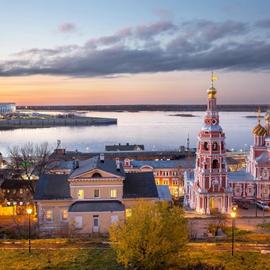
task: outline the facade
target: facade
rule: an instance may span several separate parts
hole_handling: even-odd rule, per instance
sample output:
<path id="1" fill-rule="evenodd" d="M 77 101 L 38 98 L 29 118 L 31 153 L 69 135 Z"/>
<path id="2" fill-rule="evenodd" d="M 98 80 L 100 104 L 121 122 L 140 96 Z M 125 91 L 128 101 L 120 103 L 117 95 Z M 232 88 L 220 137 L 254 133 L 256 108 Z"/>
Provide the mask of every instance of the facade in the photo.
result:
<path id="1" fill-rule="evenodd" d="M 213 85 L 213 80 L 211 87 L 207 90 L 208 100 L 207 110 L 204 119 L 204 123 L 198 136 L 195 171 L 187 171 L 185 179 L 185 203 L 192 209 L 201 214 L 208 214 L 216 212 L 225 213 L 223 214 L 230 213 L 232 200 L 232 193 L 228 183 L 227 174 L 227 166 L 225 152 L 226 154 L 225 145 L 225 135 L 219 122 L 219 115 L 216 104 L 216 96 L 217 92 Z"/>
<path id="2" fill-rule="evenodd" d="M 258 124 L 254 127 L 253 132 L 254 143 L 250 148 L 250 152 L 248 157 L 247 162 L 246 170 L 242 170 L 229 174 L 229 179 L 230 185 L 233 190 L 233 195 L 235 199 L 254 201 L 257 200 L 261 200 L 268 203 L 270 202 L 270 112 L 268 111 L 265 115 L 265 123 L 263 126 L 261 123 L 261 118 L 259 112 L 258 120 Z"/>
<path id="3" fill-rule="evenodd" d="M 184 173 L 186 169 L 190 169 L 194 167 L 194 160 L 191 156 L 191 158 L 175 160 L 131 160 L 126 158 L 123 163 L 125 171 L 130 172 L 153 172 L 157 186 L 168 186 L 171 196 L 176 199 L 184 195 Z"/>
<path id="4" fill-rule="evenodd" d="M 17 112 L 16 111 L 16 104 L 14 103 L 0 103 L 0 114 L 4 114 Z"/>
<path id="5" fill-rule="evenodd" d="M 36 181 L 32 180 L 28 181 L 29 180 L 22 180 L 7 179 L 1 180 L 0 189 L 0 216 L 9 216 L 26 215 L 26 209 L 31 205 L 34 210 L 36 208 L 32 206 L 33 195 L 29 186 L 34 187 Z"/>
<path id="6" fill-rule="evenodd" d="M 123 222 L 126 217 L 126 213 L 130 213 L 130 208 L 136 204 L 139 200 L 147 200 L 155 202 L 160 200 L 153 173 L 149 172 L 125 173 L 124 169 L 119 160 L 113 160 L 105 159 L 103 154 L 89 159 L 75 162 L 76 167 L 72 169 L 69 174 L 59 173 L 54 173 L 44 175 L 39 179 L 34 197 L 38 208 L 38 221 L 41 234 L 75 234 L 89 235 L 96 233 L 107 234 L 112 223 L 119 222 Z M 166 192 L 162 192 L 163 198 Z"/>

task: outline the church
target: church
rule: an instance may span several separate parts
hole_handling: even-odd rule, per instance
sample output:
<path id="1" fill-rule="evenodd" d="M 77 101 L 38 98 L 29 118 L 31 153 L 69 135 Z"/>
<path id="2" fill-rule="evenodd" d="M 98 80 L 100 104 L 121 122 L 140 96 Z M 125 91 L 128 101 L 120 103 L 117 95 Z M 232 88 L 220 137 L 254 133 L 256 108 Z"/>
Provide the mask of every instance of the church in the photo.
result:
<path id="1" fill-rule="evenodd" d="M 217 110 L 216 101 L 217 91 L 214 87 L 213 83 L 216 77 L 212 74 L 211 87 L 207 90 L 208 102 L 203 125 L 198 135 L 195 170 L 185 172 L 185 205 L 201 214 L 210 214 L 218 212 L 225 214 L 230 214 L 233 200 L 247 200 L 251 202 L 258 200 L 269 202 L 270 186 L 270 112 L 265 113 L 265 124 L 262 126 L 260 113 L 258 117 L 258 123 L 253 130 L 254 142 L 250 148 L 250 152 L 247 160 L 246 169 L 233 172 L 229 172 L 227 167 L 226 158 L 225 135 L 219 121 L 219 114 Z"/>

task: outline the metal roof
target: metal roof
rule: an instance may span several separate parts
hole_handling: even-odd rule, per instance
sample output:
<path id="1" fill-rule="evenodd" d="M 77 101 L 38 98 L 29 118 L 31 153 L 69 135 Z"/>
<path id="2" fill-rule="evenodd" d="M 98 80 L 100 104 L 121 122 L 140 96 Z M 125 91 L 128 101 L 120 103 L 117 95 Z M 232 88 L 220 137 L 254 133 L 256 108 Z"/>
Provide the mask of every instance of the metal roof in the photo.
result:
<path id="1" fill-rule="evenodd" d="M 101 161 L 99 156 L 95 156 L 95 157 L 85 160 L 78 161 L 79 163 L 79 168 L 75 169 L 70 176 L 70 178 L 74 178 L 78 176 L 94 169 L 99 169 L 119 176 L 124 177 L 124 170 L 121 164 L 120 165 L 120 170 L 117 169 L 116 162 L 115 160 L 107 159 L 105 158 L 103 162 Z"/>
<path id="2" fill-rule="evenodd" d="M 254 179 L 254 178 L 251 174 L 244 170 L 238 170 L 240 171 L 232 172 L 228 172 L 228 181 L 253 181 Z"/>
<path id="3" fill-rule="evenodd" d="M 115 200 L 97 200 L 93 201 L 78 201 L 72 204 L 69 208 L 69 212 L 106 212 L 119 211 L 123 211 L 125 210 L 125 206 L 119 201 Z"/>
<path id="4" fill-rule="evenodd" d="M 64 199 L 71 199 L 70 193 L 70 189 L 68 179 L 68 175 L 60 174 L 45 174 L 47 175 L 42 175 L 39 179 L 37 183 L 35 192 L 34 196 L 34 200 L 45 200 Z"/>
<path id="5" fill-rule="evenodd" d="M 126 173 L 126 177 L 123 183 L 124 183 L 123 190 L 123 198 L 158 198 L 158 194 L 157 187 L 155 181 L 154 176 L 152 172 L 138 172 L 136 173 Z"/>
<path id="6" fill-rule="evenodd" d="M 157 187 L 159 199 L 162 200 L 168 201 L 172 201 L 172 197 L 170 193 L 169 187 L 166 185 L 158 185 Z"/>
<path id="7" fill-rule="evenodd" d="M 179 168 L 193 168 L 195 164 L 195 157 L 191 157 L 190 159 L 186 158 L 181 159 L 177 160 L 132 160 L 131 162 L 132 166 L 136 168 L 140 168 L 144 166 L 149 166 L 155 169 L 161 168 L 160 169 Z"/>

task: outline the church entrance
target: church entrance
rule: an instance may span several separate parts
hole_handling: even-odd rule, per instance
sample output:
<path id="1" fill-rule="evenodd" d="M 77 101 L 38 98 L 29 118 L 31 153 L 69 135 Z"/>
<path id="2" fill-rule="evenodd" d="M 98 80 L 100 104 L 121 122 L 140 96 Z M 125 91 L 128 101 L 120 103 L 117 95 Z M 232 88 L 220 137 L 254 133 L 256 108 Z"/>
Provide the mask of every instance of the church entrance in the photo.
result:
<path id="1" fill-rule="evenodd" d="M 211 197 L 210 200 L 210 213 L 212 214 L 221 212 L 221 198 L 217 197 Z"/>

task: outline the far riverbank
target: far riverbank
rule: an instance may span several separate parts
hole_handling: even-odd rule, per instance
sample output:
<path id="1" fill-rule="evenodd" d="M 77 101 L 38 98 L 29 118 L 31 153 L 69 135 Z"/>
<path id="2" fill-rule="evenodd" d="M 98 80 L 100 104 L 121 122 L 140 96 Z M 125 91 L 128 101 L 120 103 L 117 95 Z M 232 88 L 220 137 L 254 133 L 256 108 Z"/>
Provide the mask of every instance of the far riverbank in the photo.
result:
<path id="1" fill-rule="evenodd" d="M 17 106 L 17 109 L 22 110 L 26 109 L 29 110 L 52 110 L 54 111 L 73 110 L 101 111 L 108 112 L 122 112 L 126 111 L 130 112 L 149 111 L 175 111 L 173 112 L 182 111 L 206 111 L 206 105 L 195 104 L 191 105 L 185 105 L 167 104 L 159 105 L 60 105 L 55 105 L 33 106 Z M 265 111 L 269 108 L 268 104 L 236 104 L 232 105 L 228 104 L 218 104 L 218 111 L 233 112 L 252 112 L 257 111 L 260 106 L 261 111 Z"/>

